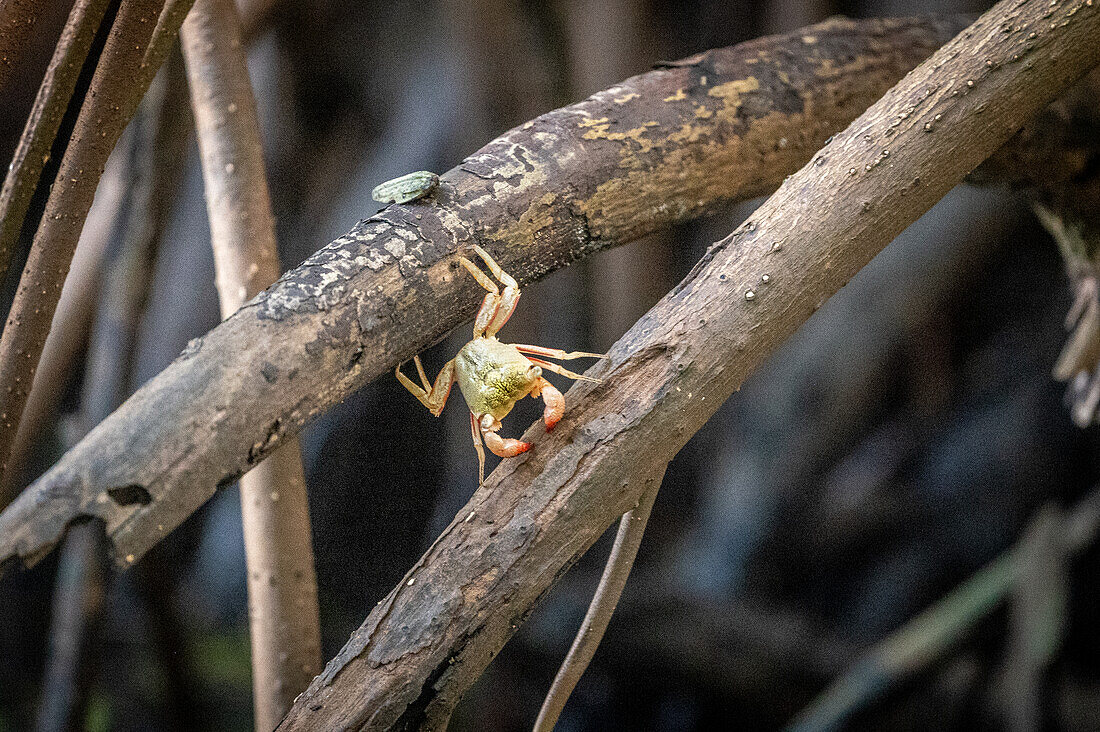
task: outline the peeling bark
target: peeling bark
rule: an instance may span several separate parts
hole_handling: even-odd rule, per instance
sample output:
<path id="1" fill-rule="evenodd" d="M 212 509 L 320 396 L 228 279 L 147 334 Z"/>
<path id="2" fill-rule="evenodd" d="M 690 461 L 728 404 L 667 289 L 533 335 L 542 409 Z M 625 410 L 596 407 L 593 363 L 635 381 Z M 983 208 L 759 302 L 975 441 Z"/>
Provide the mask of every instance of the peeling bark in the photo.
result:
<path id="1" fill-rule="evenodd" d="M 471 316 L 481 298 L 474 283 L 458 269 L 453 253 L 469 243 L 480 243 L 525 284 L 586 255 L 773 189 L 827 139 L 963 26 L 963 18 L 853 21 L 833 20 L 804 30 L 704 53 L 632 79 L 577 104 L 548 113 L 505 134 L 444 175 L 434 196 L 408 205 L 388 207 L 330 244 L 188 348 L 0 515 L 0 561 L 18 556 L 33 563 L 56 543 L 69 522 L 87 515 L 103 517 L 119 562 L 132 563 L 210 497 L 296 433 L 310 419 L 434 342 Z M 107 488 L 142 485 L 152 497 L 148 503 L 121 505 L 109 498 Z M 1043 176 L 1054 165 L 1031 171 Z"/>
<path id="2" fill-rule="evenodd" d="M 523 438 L 535 444 L 529 453 L 504 462 L 300 698 L 279 729 L 443 729 L 456 703 L 556 579 L 645 489 L 643 477 L 661 468 L 751 372 L 829 297 L 909 224 L 926 211 L 1058 93 L 1100 61 L 1100 8 L 1085 1 L 1054 5 L 1004 0 L 903 80 L 797 172 L 742 226 L 712 248 L 689 275 L 610 349 L 610 360 L 589 370 L 602 384 L 579 383 L 570 390 L 567 414 L 552 435 L 533 427 Z"/>

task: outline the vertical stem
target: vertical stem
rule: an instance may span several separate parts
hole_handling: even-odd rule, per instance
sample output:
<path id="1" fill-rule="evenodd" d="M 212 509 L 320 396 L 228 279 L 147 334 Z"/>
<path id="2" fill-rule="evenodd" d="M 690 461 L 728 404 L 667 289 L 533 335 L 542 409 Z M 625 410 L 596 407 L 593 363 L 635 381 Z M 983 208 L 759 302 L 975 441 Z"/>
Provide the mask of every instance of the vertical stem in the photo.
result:
<path id="1" fill-rule="evenodd" d="M 554 680 L 541 708 L 533 729 L 537 732 L 551 732 L 572 692 L 590 663 L 604 635 L 633 565 L 656 497 L 664 475 L 664 469 L 657 475 L 649 478 L 636 507 L 622 516 L 616 538 L 596 591 L 573 643 Z"/>
<path id="2" fill-rule="evenodd" d="M 279 267 L 256 109 L 240 39 L 240 21 L 233 0 L 199 0 L 183 27 L 182 37 L 201 156 L 221 309 L 225 317 L 279 276 Z M 320 668 L 319 621 L 306 489 L 297 440 L 290 440 L 240 480 L 248 578 L 256 730 L 273 729 Z"/>
<path id="3" fill-rule="evenodd" d="M 48 654 L 41 702 L 36 721 L 36 729 L 40 732 L 58 732 L 82 727 L 81 717 L 89 685 L 87 661 L 101 624 L 108 565 L 105 537 L 100 523 L 87 523 L 72 528 L 66 538 L 60 559 L 52 604 Z"/>

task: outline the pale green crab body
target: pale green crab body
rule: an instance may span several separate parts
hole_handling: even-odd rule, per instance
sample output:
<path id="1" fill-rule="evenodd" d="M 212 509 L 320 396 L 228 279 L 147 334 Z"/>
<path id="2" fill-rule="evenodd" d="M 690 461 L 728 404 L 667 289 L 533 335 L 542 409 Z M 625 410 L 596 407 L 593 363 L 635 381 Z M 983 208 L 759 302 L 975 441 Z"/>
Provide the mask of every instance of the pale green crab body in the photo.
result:
<path id="1" fill-rule="evenodd" d="M 456 380 L 470 411 L 471 432 L 479 463 L 479 485 L 484 483 L 485 447 L 498 456 L 513 457 L 531 449 L 531 443 L 500 436 L 501 420 L 510 412 L 517 401 L 527 396 L 542 398 L 545 404 L 543 418 L 547 431 L 551 431 L 564 414 L 565 402 L 562 393 L 543 377 L 544 369 L 573 379 L 598 381 L 542 359 L 607 358 L 603 354 L 572 352 L 538 346 L 502 343 L 495 336 L 515 309 L 520 293 L 517 281 L 503 271 L 487 252 L 475 245 L 472 249 L 504 286 L 503 290 L 466 257 L 458 257 L 459 262 L 487 292 L 474 322 L 473 339 L 460 349 L 456 357 L 444 365 L 434 383 L 429 382 L 418 356 L 414 360 L 420 385 L 403 375 L 399 364 L 394 375 L 433 415 L 438 417 Z"/>
<path id="2" fill-rule="evenodd" d="M 510 412 L 517 401 L 527 396 L 539 383 L 543 370 L 533 363 L 519 351 L 515 345 L 501 342 L 494 337 L 474 338 L 459 350 L 455 360 L 456 378 L 461 392 L 471 412 L 476 415 L 490 414 L 496 421 L 502 419 Z"/>

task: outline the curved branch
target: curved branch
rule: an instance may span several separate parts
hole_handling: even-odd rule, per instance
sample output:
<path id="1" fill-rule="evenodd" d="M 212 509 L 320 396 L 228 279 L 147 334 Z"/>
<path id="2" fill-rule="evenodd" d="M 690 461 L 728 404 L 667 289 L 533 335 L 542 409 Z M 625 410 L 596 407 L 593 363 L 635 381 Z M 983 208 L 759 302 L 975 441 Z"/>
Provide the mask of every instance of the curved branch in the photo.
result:
<path id="1" fill-rule="evenodd" d="M 597 588 L 576 636 L 545 698 L 533 728 L 534 732 L 552 732 L 573 690 L 591 661 L 604 635 L 624 588 L 640 546 L 649 517 L 663 478 L 663 471 L 661 475 L 651 477 L 636 506 L 622 516 L 615 540 Z"/>
<path id="2" fill-rule="evenodd" d="M 586 255 L 770 190 L 904 74 L 965 25 L 962 18 L 941 19 L 834 20 L 797 32 L 708 52 L 631 79 L 575 105 L 551 112 L 505 134 L 444 175 L 435 196 L 412 204 L 388 207 L 330 244 L 190 347 L 72 450 L 0 515 L 0 562 L 17 556 L 31 563 L 51 549 L 70 522 L 92 514 L 104 518 L 117 558 L 125 564 L 138 558 L 223 486 L 234 480 L 318 414 L 437 340 L 473 314 L 478 298 L 474 284 L 457 274 L 453 252 L 476 241 L 525 284 Z M 1036 176 L 1069 166 L 1033 167 Z"/>
<path id="3" fill-rule="evenodd" d="M 1100 4 L 1068 3 L 1059 6 L 1004 0 L 909 75 L 829 143 L 729 237 L 713 246 L 690 274 L 611 348 L 609 360 L 588 371 L 603 383 L 579 383 L 569 391 L 569 411 L 554 433 L 526 432 L 533 450 L 503 463 L 395 589 L 375 608 L 344 648 L 299 699 L 279 729 L 442 729 L 459 699 L 555 580 L 644 491 L 644 477 L 660 469 L 763 360 L 870 259 L 1001 145 L 1056 94 L 1100 62 Z"/>

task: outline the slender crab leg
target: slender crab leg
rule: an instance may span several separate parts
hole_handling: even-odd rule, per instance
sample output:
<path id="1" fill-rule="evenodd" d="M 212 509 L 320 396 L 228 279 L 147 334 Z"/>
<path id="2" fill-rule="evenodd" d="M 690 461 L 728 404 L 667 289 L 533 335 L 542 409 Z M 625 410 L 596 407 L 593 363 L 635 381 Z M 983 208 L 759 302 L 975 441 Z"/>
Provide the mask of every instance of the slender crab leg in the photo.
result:
<path id="1" fill-rule="evenodd" d="M 544 369 L 570 378 L 576 380 L 581 380 L 596 383 L 601 383 L 600 379 L 590 377 L 570 371 L 559 365 L 538 358 L 528 357 L 528 360 Z"/>
<path id="2" fill-rule="evenodd" d="M 474 414 L 470 413 L 470 421 L 472 437 L 477 454 L 479 463 L 479 487 L 484 484 L 485 460 L 485 453 L 483 447 L 478 421 Z"/>
<path id="3" fill-rule="evenodd" d="M 432 386 L 426 375 L 426 374 L 418 355 L 414 356 L 415 365 L 424 390 L 429 393 L 432 389 Z"/>
<path id="4" fill-rule="evenodd" d="M 506 273 L 485 250 L 475 244 L 471 249 L 480 256 L 492 273 L 504 286 L 503 294 L 496 284 L 484 272 L 468 259 L 464 257 L 459 258 L 460 263 L 488 292 L 475 320 L 474 331 L 475 338 L 484 335 L 492 337 L 500 330 L 514 312 L 520 296 L 520 289 L 516 280 Z"/>
<path id="5" fill-rule="evenodd" d="M 455 363 L 453 359 L 446 363 L 439 373 L 433 386 L 429 389 L 422 388 L 402 373 L 400 363 L 395 369 L 395 375 L 401 384 L 409 391 L 435 416 L 439 416 L 446 402 L 451 389 L 455 381 Z M 425 386 L 427 386 L 427 379 L 418 356 L 414 356 L 414 360 L 419 374 Z"/>
<path id="6" fill-rule="evenodd" d="M 527 353 L 546 358 L 550 358 L 562 360 L 571 360 L 581 358 L 596 358 L 607 359 L 608 355 L 594 353 L 574 351 L 575 352 L 566 352 L 560 349 L 548 348 L 539 346 L 519 344 L 514 344 L 517 349 L 522 353 Z"/>

